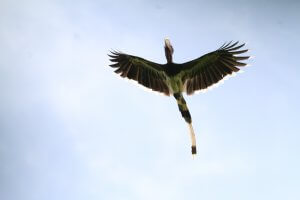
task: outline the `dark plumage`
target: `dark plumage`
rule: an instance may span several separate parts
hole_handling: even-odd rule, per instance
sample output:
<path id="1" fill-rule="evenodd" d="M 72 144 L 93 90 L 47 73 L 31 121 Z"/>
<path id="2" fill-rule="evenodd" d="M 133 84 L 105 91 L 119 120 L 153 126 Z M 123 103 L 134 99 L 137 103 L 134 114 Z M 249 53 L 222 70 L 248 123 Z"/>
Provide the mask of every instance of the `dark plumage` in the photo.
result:
<path id="1" fill-rule="evenodd" d="M 240 70 L 240 67 L 244 67 L 246 65 L 242 60 L 247 60 L 250 56 L 240 56 L 240 54 L 247 52 L 247 49 L 240 49 L 245 46 L 237 42 L 233 43 L 231 42 L 223 45 L 215 51 L 211 52 L 191 61 L 181 64 L 173 63 L 172 55 L 174 50 L 169 40 L 165 38 L 165 55 L 167 60 L 167 64 L 160 64 L 149 61 L 139 57 L 117 52 L 111 52 L 110 56 L 113 63 L 109 66 L 116 68 L 115 72 L 126 78 L 131 79 L 148 88 L 166 95 L 174 95 L 177 101 L 181 113 L 190 127 L 192 140 L 192 153 L 196 154 L 196 144 L 190 114 L 182 95 L 182 92 L 186 92 L 189 96 L 196 91 L 205 89 L 217 83 L 225 77 Z"/>

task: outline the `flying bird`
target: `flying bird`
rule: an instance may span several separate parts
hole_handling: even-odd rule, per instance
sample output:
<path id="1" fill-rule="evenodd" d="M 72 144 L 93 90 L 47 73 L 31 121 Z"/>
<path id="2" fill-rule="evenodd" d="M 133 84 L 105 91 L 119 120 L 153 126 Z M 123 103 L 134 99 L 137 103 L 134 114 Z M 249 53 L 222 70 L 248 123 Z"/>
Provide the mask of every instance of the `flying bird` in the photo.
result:
<path id="1" fill-rule="evenodd" d="M 232 43 L 234 42 L 225 43 L 217 50 L 206 54 L 200 57 L 185 63 L 179 64 L 173 62 L 173 56 L 174 50 L 169 39 L 165 39 L 164 42 L 165 43 L 164 47 L 167 64 L 160 64 L 135 56 L 116 51 L 111 51 L 110 60 L 113 64 L 109 65 L 113 68 L 116 68 L 115 73 L 120 74 L 121 77 L 131 79 L 148 88 L 168 96 L 174 96 L 177 102 L 179 110 L 182 116 L 188 125 L 191 139 L 191 151 L 193 155 L 197 153 L 196 146 L 196 142 L 194 130 L 192 124 L 192 118 L 183 95 L 184 91 L 188 95 L 192 95 L 196 91 L 204 90 L 219 82 L 227 76 L 239 71 L 241 66 L 242 67 L 247 65 L 241 61 L 249 59 L 249 56 L 239 56 L 249 50 L 243 48 L 245 44 L 239 44 L 239 42 Z"/>

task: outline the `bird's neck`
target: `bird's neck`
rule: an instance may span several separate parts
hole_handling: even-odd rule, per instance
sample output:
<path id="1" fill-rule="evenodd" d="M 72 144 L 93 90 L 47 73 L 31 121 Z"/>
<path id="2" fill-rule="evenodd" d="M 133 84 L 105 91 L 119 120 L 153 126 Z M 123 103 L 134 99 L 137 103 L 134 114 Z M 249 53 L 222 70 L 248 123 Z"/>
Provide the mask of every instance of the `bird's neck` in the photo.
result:
<path id="1" fill-rule="evenodd" d="M 172 63 L 173 62 L 172 53 L 169 49 L 170 48 L 165 47 L 165 54 L 167 61 L 167 63 Z"/>

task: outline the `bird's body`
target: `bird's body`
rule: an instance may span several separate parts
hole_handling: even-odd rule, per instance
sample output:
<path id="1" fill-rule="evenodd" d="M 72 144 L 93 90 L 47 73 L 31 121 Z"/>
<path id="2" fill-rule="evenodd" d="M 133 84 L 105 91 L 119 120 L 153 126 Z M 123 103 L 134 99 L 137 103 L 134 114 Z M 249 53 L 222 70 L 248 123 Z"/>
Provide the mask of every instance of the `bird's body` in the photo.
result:
<path id="1" fill-rule="evenodd" d="M 163 64 L 163 68 L 164 68 L 166 73 L 169 77 L 173 77 L 180 73 L 182 69 L 182 65 L 180 64 L 172 63 L 168 63 L 164 65 Z"/>
<path id="2" fill-rule="evenodd" d="M 165 39 L 165 55 L 167 60 L 167 64 L 160 64 L 149 61 L 139 57 L 117 52 L 112 52 L 110 56 L 113 63 L 110 67 L 118 68 L 114 71 L 122 76 L 136 81 L 140 84 L 155 91 L 162 93 L 168 96 L 173 95 L 175 98 L 182 116 L 188 124 L 190 131 L 192 143 L 192 154 L 196 154 L 196 143 L 194 131 L 192 125 L 192 121 L 190 113 L 182 94 L 185 91 L 189 96 L 196 91 L 205 89 L 222 80 L 225 76 L 233 73 L 239 71 L 239 67 L 245 66 L 245 63 L 240 62 L 240 60 L 245 60 L 249 58 L 248 56 L 236 56 L 236 55 L 247 52 L 247 50 L 238 50 L 245 45 L 244 44 L 237 46 L 238 42 L 232 44 L 228 43 L 223 45 L 217 50 L 200 57 L 194 60 L 180 64 L 174 63 L 172 56 L 174 51 L 169 39 Z"/>
<path id="3" fill-rule="evenodd" d="M 183 88 L 183 84 L 182 81 L 178 75 L 180 72 L 180 68 L 182 67 L 178 64 L 172 63 L 168 63 L 163 66 L 167 75 L 168 82 L 167 80 L 168 87 L 172 90 L 172 93 L 175 93 L 182 92 Z"/>

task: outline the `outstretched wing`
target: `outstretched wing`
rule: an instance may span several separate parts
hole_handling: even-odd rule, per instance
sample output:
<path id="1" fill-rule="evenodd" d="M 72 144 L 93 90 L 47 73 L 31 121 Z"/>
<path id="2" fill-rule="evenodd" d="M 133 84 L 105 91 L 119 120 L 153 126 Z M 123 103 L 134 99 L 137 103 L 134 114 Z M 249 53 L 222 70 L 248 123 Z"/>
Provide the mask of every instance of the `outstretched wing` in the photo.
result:
<path id="1" fill-rule="evenodd" d="M 169 88 L 166 83 L 167 76 L 164 71 L 162 65 L 146 60 L 142 58 L 118 52 L 111 52 L 110 59 L 114 64 L 109 65 L 114 68 L 118 68 L 113 72 L 120 74 L 121 77 L 131 79 L 136 81 L 140 84 L 155 91 L 163 93 L 168 96 L 170 95 Z"/>
<path id="2" fill-rule="evenodd" d="M 204 55 L 194 60 L 182 64 L 183 66 L 181 73 L 181 79 L 185 86 L 185 90 L 188 95 L 192 95 L 195 91 L 205 89 L 209 87 L 223 79 L 227 75 L 231 74 L 240 70 L 239 67 L 245 66 L 246 64 L 239 61 L 249 59 L 249 56 L 239 56 L 238 54 L 246 53 L 248 49 L 240 50 L 245 44 L 238 45 L 238 42 L 231 44 L 231 42 L 221 46 L 218 50 L 212 52 Z"/>

